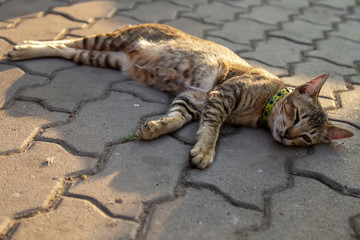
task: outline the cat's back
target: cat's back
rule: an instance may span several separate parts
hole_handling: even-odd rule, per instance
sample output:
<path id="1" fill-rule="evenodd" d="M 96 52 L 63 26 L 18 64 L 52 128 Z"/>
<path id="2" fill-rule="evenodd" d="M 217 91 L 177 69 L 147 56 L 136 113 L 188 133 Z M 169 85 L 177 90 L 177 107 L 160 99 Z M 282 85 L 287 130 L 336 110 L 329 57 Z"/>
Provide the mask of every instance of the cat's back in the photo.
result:
<path id="1" fill-rule="evenodd" d="M 230 69 L 234 69 L 246 71 L 250 66 L 249 64 L 227 48 L 219 44 L 206 40 L 195 37 L 170 26 L 161 24 L 142 24 L 129 27 L 119 30 L 123 38 L 128 40 L 128 44 L 126 50 L 130 55 L 132 69 L 127 70 L 130 76 L 146 84 L 168 92 L 176 94 L 192 87 L 198 88 L 209 91 L 219 79 L 224 79 Z"/>

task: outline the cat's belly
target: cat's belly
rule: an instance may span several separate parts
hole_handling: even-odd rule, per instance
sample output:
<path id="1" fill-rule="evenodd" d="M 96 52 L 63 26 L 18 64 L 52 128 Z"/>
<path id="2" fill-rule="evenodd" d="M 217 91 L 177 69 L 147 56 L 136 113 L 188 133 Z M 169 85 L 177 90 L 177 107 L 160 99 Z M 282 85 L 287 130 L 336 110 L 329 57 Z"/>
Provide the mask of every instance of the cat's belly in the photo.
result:
<path id="1" fill-rule="evenodd" d="M 245 126 L 255 128 L 261 127 L 262 111 L 255 111 L 251 113 L 245 113 L 237 112 L 233 113 L 227 118 L 226 123 L 237 125 Z"/>

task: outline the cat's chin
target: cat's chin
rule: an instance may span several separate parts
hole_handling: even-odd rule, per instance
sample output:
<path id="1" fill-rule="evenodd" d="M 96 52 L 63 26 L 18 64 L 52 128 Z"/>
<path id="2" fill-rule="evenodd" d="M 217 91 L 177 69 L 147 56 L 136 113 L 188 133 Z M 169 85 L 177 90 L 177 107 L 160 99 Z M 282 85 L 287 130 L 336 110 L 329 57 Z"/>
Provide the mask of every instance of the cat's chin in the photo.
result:
<path id="1" fill-rule="evenodd" d="M 272 134 L 273 138 L 278 142 L 282 143 L 282 139 L 281 138 L 278 134 L 275 127 L 274 129 L 273 127 Z"/>

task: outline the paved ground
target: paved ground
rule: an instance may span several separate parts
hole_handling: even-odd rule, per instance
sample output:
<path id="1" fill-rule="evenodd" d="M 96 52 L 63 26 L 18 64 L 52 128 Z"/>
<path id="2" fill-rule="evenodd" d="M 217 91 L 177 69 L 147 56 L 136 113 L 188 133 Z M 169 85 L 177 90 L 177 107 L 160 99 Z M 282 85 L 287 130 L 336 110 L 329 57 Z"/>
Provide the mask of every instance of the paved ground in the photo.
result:
<path id="1" fill-rule="evenodd" d="M 59 0 L 0 0 L 0 186 L 0 239 L 277 239 L 360 239 L 360 166 L 359 162 L 360 132 L 360 1 L 350 0 L 172 0 L 168 1 L 154 0 L 93 1 Z M 329 72 L 330 76 L 321 93 L 321 101 L 333 121 L 355 132 L 354 138 L 308 148 L 290 148 L 277 144 L 265 130 L 225 126 L 218 143 L 216 160 L 210 168 L 202 171 L 188 167 L 188 152 L 194 142 L 194 135 L 198 124 L 194 123 L 175 133 L 149 142 L 133 141 L 131 134 L 141 121 L 164 113 L 171 98 L 167 95 L 148 88 L 121 76 L 117 71 L 81 66 L 59 59 L 46 59 L 8 63 L 5 56 L 15 43 L 25 40 L 45 40 L 69 38 L 111 31 L 124 24 L 132 23 L 157 22 L 169 24 L 192 34 L 226 45 L 254 65 L 261 66 L 278 75 L 290 86 L 296 86 L 324 72 Z"/>

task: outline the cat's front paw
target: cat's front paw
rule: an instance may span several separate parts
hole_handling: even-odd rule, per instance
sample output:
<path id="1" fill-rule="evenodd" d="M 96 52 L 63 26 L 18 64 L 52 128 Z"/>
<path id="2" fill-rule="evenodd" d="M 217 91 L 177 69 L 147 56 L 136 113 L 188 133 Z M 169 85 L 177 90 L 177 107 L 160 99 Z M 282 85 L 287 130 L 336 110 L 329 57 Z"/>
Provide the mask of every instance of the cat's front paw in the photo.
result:
<path id="1" fill-rule="evenodd" d="M 214 148 L 209 147 L 200 143 L 197 143 L 190 152 L 191 162 L 198 168 L 203 169 L 207 167 L 212 163 L 214 158 L 215 152 Z"/>
<path id="2" fill-rule="evenodd" d="M 146 140 L 150 140 L 155 138 L 162 134 L 160 134 L 160 130 L 158 124 L 155 122 L 157 121 L 150 121 L 141 125 L 138 129 L 136 133 L 137 136 L 141 139 Z"/>

